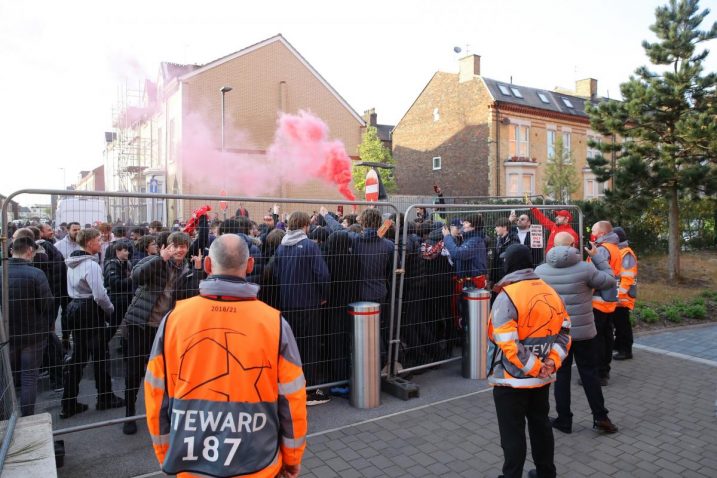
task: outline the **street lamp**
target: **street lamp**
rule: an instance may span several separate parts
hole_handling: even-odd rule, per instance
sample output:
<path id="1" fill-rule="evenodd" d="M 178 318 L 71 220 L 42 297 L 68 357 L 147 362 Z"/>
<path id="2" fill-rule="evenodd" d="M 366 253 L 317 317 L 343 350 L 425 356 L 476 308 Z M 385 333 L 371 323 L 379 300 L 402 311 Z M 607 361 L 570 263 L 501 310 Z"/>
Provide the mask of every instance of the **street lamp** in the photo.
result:
<path id="1" fill-rule="evenodd" d="M 224 86 L 220 88 L 221 96 L 221 151 L 224 152 L 225 146 L 225 94 L 233 89 L 228 86 Z"/>

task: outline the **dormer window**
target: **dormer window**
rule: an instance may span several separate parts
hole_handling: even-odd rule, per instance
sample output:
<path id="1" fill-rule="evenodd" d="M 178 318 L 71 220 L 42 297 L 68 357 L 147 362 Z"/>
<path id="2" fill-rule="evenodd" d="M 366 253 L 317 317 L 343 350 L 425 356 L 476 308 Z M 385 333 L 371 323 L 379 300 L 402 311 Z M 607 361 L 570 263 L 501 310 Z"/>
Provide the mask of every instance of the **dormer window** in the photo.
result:
<path id="1" fill-rule="evenodd" d="M 499 84 L 498 83 L 498 87 L 502 94 L 507 96 L 511 96 L 510 91 L 505 85 Z"/>
<path id="2" fill-rule="evenodd" d="M 510 89 L 515 97 L 519 98 L 523 98 L 523 96 L 519 90 L 515 87 L 511 87 Z"/>
<path id="3" fill-rule="evenodd" d="M 547 96 L 543 93 L 541 92 L 537 92 L 537 95 L 542 102 L 546 104 L 549 104 L 549 100 Z"/>
<path id="4" fill-rule="evenodd" d="M 561 97 L 562 100 L 566 107 L 567 106 L 569 108 L 574 108 L 574 106 L 571 101 L 567 98 L 565 97 Z"/>

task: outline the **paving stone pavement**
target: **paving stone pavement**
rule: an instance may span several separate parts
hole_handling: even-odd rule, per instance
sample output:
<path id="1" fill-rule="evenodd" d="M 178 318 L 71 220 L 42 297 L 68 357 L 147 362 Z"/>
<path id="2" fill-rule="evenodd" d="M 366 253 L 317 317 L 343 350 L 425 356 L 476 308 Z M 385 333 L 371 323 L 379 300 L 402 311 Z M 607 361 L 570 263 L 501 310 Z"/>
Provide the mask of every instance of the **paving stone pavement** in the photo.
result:
<path id="1" fill-rule="evenodd" d="M 636 337 L 635 341 L 637 344 L 666 350 L 717 362 L 717 324 L 708 324 L 691 327 L 680 328 Z"/>
<path id="2" fill-rule="evenodd" d="M 717 421 L 714 411 L 717 368 L 636 349 L 633 360 L 614 363 L 609 386 L 603 389 L 611 418 L 621 429 L 615 435 L 600 435 L 592 430 L 592 420 L 583 390 L 574 383 L 572 389 L 574 421 L 573 433 L 568 435 L 555 431 L 555 459 L 559 477 L 717 477 Z M 421 476 L 466 477 L 498 477 L 503 460 L 491 391 L 487 391 L 325 433 L 314 434 L 309 439 L 301 476 L 309 478 L 348 477 L 416 477 Z M 529 456 L 525 467 L 526 473 L 532 466 Z"/>
<path id="3" fill-rule="evenodd" d="M 638 344 L 650 343 L 650 349 L 635 348 L 633 361 L 614 362 L 609 386 L 603 389 L 611 418 L 621 429 L 616 435 L 599 435 L 592 430 L 592 421 L 583 391 L 575 383 L 572 388 L 574 428 L 570 436 L 555 431 L 556 447 L 555 459 L 559 477 L 717 477 L 717 418 L 715 412 L 717 365 L 702 354 L 696 359 L 668 355 L 674 351 L 689 355 L 695 350 L 707 350 L 716 343 L 710 327 L 700 329 L 688 328 L 666 331 L 635 339 Z M 422 383 L 422 398 L 396 404 L 394 399 L 384 395 L 382 407 L 369 411 L 355 410 L 345 400 L 335 399 L 328 405 L 310 408 L 311 431 L 300 477 L 494 477 L 499 475 L 502 459 L 492 394 L 483 381 L 469 382 L 459 377 L 458 365 L 436 369 L 414 379 Z M 127 477 L 158 478 L 166 476 L 157 470 L 144 423 L 140 423 L 139 434 L 132 436 L 122 435 L 118 425 L 64 436 L 68 453 L 59 477 Z M 88 412 L 79 416 L 85 422 L 122 414 L 121 409 L 110 412 Z M 77 424 L 73 420 L 59 422 L 59 427 Z M 529 452 L 525 470 L 532 468 Z M 689 335 L 693 342 L 681 340 Z"/>

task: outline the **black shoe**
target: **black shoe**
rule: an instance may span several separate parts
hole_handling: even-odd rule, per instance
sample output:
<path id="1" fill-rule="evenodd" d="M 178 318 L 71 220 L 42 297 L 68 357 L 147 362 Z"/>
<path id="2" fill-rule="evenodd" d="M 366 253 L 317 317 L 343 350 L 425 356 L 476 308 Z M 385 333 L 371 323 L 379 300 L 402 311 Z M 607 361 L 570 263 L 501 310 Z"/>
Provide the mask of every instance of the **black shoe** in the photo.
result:
<path id="1" fill-rule="evenodd" d="M 109 398 L 105 398 L 103 395 L 102 398 L 99 398 L 96 404 L 96 410 L 105 410 L 124 407 L 125 405 L 125 400 L 113 394 L 109 394 Z"/>
<path id="2" fill-rule="evenodd" d="M 600 420 L 594 420 L 593 428 L 598 431 L 607 434 L 612 434 L 618 432 L 618 427 L 613 424 L 608 417 Z"/>
<path id="3" fill-rule="evenodd" d="M 537 470 L 535 469 L 531 469 L 533 470 L 529 470 L 527 475 L 528 477 L 529 478 L 536 478 L 538 477 Z"/>
<path id="4" fill-rule="evenodd" d="M 633 358 L 633 356 L 631 352 L 619 352 L 615 354 L 614 353 L 613 358 L 615 360 L 628 360 Z"/>
<path id="5" fill-rule="evenodd" d="M 137 433 L 137 425 L 135 421 L 128 421 L 123 424 L 122 432 L 127 435 L 132 435 Z"/>
<path id="6" fill-rule="evenodd" d="M 325 394 L 321 389 L 318 389 L 313 392 L 307 393 L 307 406 L 314 406 L 324 404 L 330 401 L 331 397 Z"/>
<path id="7" fill-rule="evenodd" d="M 63 404 L 62 408 L 59 415 L 60 418 L 63 419 L 69 418 L 77 414 L 81 413 L 85 411 L 89 408 L 87 404 L 82 403 L 78 402 L 74 402 L 66 405 Z"/>
<path id="8" fill-rule="evenodd" d="M 602 378 L 600 378 L 600 384 L 603 388 L 604 387 L 608 386 L 608 380 L 610 380 L 606 377 Z"/>
<path id="9" fill-rule="evenodd" d="M 568 434 L 572 433 L 572 425 L 571 423 L 567 423 L 564 421 L 557 418 L 550 418 L 550 420 L 552 427 L 564 433 Z"/>

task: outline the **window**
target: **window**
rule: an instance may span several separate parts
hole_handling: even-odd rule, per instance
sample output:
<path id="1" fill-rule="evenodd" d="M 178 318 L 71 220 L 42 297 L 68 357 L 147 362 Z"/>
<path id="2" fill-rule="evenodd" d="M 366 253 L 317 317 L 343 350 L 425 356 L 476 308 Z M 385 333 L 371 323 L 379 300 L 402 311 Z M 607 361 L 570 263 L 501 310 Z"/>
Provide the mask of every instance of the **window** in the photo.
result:
<path id="1" fill-rule="evenodd" d="M 508 196 L 521 196 L 527 193 L 530 195 L 534 195 L 534 174 L 522 172 L 520 173 L 509 173 L 507 178 L 508 190 Z"/>
<path id="2" fill-rule="evenodd" d="M 519 98 L 523 98 L 523 96 L 520 91 L 516 88 L 515 87 L 511 87 L 510 89 L 515 97 Z"/>
<path id="3" fill-rule="evenodd" d="M 511 96 L 510 91 L 505 85 L 499 84 L 498 83 L 498 87 L 503 95 L 510 96 Z"/>
<path id="4" fill-rule="evenodd" d="M 591 148 L 589 144 L 588 145 L 587 154 L 587 158 L 588 158 L 592 159 L 597 157 L 600 155 L 600 151 L 596 148 Z M 601 143 L 601 138 L 598 136 L 592 135 L 588 135 L 587 137 L 588 141 L 593 141 L 599 144 Z"/>
<path id="5" fill-rule="evenodd" d="M 595 174 L 587 167 L 583 169 L 584 181 L 584 199 L 588 200 L 597 198 L 604 197 L 605 193 L 606 183 L 597 181 Z"/>
<path id="6" fill-rule="evenodd" d="M 163 143 L 164 141 L 163 132 L 162 128 L 158 128 L 157 139 L 157 154 L 158 164 L 160 165 L 164 164 L 163 151 Z"/>
<path id="7" fill-rule="evenodd" d="M 547 155 L 548 161 L 554 160 L 555 156 L 556 130 L 547 130 Z"/>
<path id="8" fill-rule="evenodd" d="M 432 169 L 435 170 L 440 170 L 442 166 L 442 160 L 440 156 L 438 157 L 433 157 L 433 163 L 432 161 L 433 166 Z"/>
<path id="9" fill-rule="evenodd" d="M 529 160 L 529 137 L 530 127 L 521 125 L 512 125 L 509 129 L 509 155 L 512 159 L 514 157 L 525 158 L 526 161 Z"/>
<path id="10" fill-rule="evenodd" d="M 548 103 L 550 102 L 548 98 L 545 94 L 541 92 L 537 92 L 537 95 L 542 102 L 546 104 L 550 104 Z"/>
<path id="11" fill-rule="evenodd" d="M 434 108 L 433 113 L 433 120 L 434 122 L 438 122 L 440 119 L 440 113 L 438 108 Z"/>
<path id="12" fill-rule="evenodd" d="M 562 100 L 565 105 L 569 108 L 574 108 L 574 106 L 571 101 L 567 98 L 563 97 L 561 97 Z"/>
<path id="13" fill-rule="evenodd" d="M 564 159 L 568 161 L 570 160 L 571 150 L 571 134 L 572 133 L 563 131 L 562 133 L 563 149 L 563 155 Z"/>

